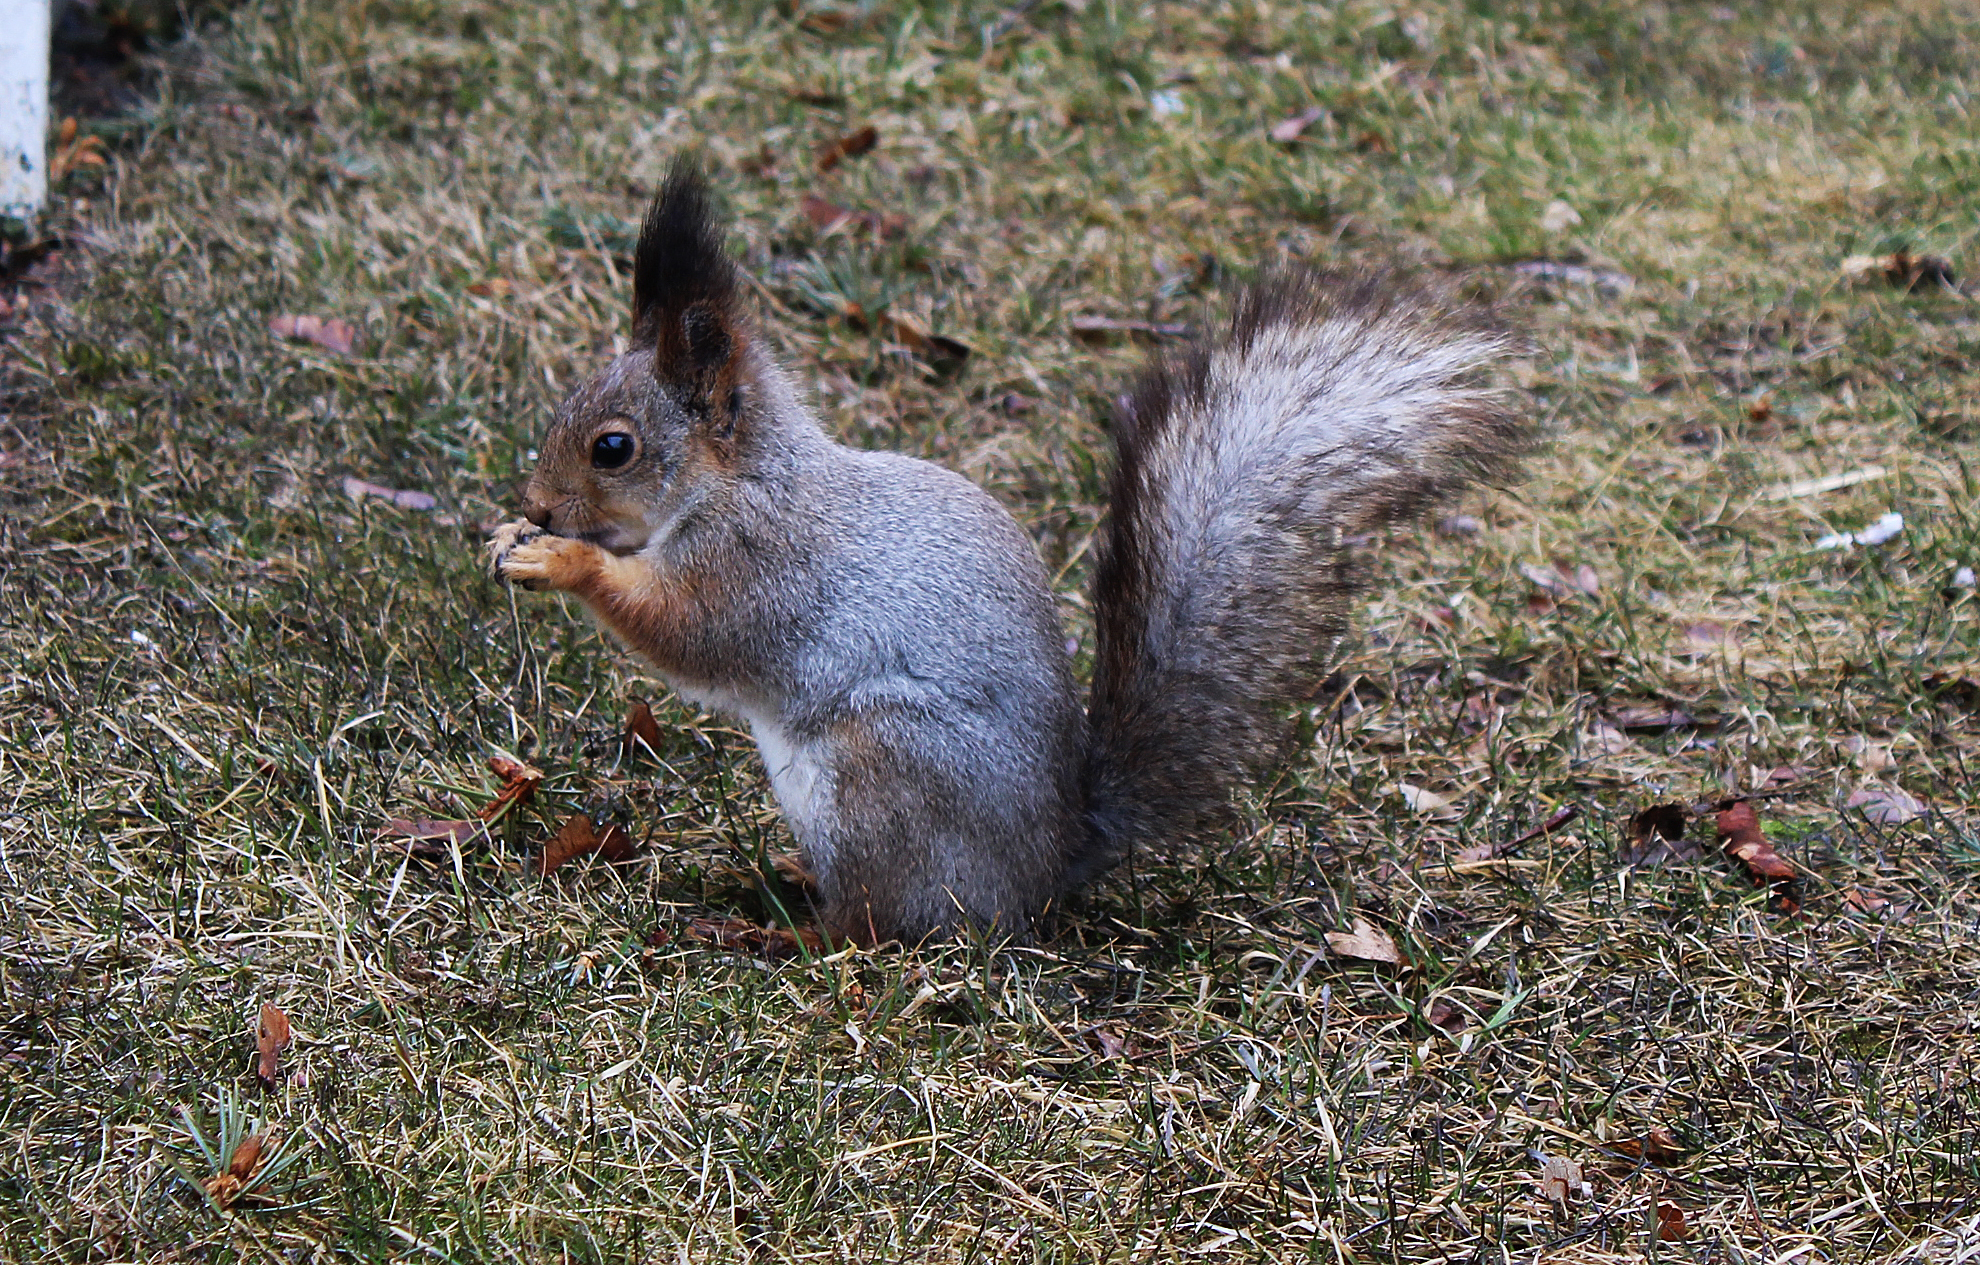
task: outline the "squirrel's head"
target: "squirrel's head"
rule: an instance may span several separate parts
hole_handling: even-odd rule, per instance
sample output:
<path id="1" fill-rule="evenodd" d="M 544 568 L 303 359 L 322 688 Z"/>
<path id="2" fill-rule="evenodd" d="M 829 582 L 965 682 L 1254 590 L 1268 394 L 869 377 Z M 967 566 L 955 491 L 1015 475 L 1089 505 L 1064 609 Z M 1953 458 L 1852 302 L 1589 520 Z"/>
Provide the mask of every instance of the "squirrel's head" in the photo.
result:
<path id="1" fill-rule="evenodd" d="M 633 348 L 576 388 L 561 404 L 540 447 L 539 462 L 524 490 L 524 513 L 530 520 L 556 534 L 582 538 L 621 554 L 636 551 L 731 481 L 751 442 L 752 421 L 764 412 L 763 371 L 738 294 L 739 285 L 704 181 L 692 159 L 677 160 L 645 219 L 634 262 Z"/>

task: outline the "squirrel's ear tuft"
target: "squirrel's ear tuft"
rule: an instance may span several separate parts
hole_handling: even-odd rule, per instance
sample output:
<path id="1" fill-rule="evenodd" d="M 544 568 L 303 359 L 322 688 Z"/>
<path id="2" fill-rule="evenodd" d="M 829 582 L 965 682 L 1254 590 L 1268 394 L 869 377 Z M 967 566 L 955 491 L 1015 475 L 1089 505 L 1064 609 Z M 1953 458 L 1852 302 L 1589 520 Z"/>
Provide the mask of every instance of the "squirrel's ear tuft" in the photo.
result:
<path id="1" fill-rule="evenodd" d="M 733 394 L 742 338 L 735 267 L 725 252 L 722 227 L 698 164 L 691 156 L 677 159 L 647 214 L 634 258 L 634 338 L 655 348 L 655 374 L 691 411 L 722 412 Z"/>

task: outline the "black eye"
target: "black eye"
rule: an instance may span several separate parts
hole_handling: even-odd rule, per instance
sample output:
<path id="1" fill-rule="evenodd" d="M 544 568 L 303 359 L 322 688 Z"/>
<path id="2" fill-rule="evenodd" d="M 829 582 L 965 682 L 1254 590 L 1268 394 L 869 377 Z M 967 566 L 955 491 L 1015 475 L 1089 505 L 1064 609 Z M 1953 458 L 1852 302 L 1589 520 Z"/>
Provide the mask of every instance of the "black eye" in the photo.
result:
<path id="1" fill-rule="evenodd" d="M 615 469 L 623 466 L 632 460 L 637 448 L 636 441 L 632 435 L 622 432 L 608 432 L 598 436 L 594 441 L 591 456 L 592 466 L 601 469 Z"/>

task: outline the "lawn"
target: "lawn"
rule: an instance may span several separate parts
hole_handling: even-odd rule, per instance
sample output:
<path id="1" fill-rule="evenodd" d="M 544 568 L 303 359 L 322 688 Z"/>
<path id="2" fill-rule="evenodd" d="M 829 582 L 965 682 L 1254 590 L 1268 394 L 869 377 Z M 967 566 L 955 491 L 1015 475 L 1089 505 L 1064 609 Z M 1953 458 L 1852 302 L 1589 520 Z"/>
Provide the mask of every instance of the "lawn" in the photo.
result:
<path id="1" fill-rule="evenodd" d="M 53 207 L 0 273 L 0 1257 L 11 1260 L 1672 1262 L 1712 1265 L 1966 1260 L 1980 1241 L 1980 800 L 1966 766 L 1980 755 L 1980 291 L 1980 13 L 1959 4 L 1310 3 L 694 3 L 689 0 L 253 0 L 209 9 L 145 54 L 138 103 L 79 125 Z M 1242 280 L 1285 259 L 1400 265 L 1492 302 L 1533 347 L 1504 377 L 1548 440 L 1524 474 L 1373 546 L 1359 633 L 1287 774 L 1242 805 L 1242 828 L 1182 855 L 1138 858 L 1055 911 L 1038 940 L 793 954 L 722 928 L 807 919 L 777 860 L 791 847 L 746 734 L 675 700 L 571 606 L 487 579 L 478 542 L 508 516 L 553 403 L 627 339 L 627 238 L 672 156 L 689 149 L 713 172 L 767 333 L 845 442 L 910 451 L 978 478 L 1032 530 L 1087 657 L 1086 580 L 1115 398 L 1151 343 L 1213 326 Z M 387 822 L 479 819 L 512 757 L 544 774 L 483 836 L 407 846 Z M 579 812 L 639 845 L 540 872 L 543 843 Z M 267 1005 L 292 1029 L 262 1078 L 255 1030 Z M 627 715 L 644 702 L 658 723 L 629 745 Z"/>

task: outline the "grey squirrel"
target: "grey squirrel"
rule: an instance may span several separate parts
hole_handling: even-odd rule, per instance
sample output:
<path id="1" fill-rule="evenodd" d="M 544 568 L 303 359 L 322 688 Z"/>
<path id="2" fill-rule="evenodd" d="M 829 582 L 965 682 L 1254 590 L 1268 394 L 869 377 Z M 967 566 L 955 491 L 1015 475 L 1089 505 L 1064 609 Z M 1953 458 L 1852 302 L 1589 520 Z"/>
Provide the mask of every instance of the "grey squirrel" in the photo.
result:
<path id="1" fill-rule="evenodd" d="M 1475 479 L 1504 472 L 1529 443 L 1528 427 L 1478 375 L 1514 343 L 1476 313 L 1382 275 L 1285 272 L 1242 295 L 1222 336 L 1153 361 L 1113 428 L 1117 455 L 1092 588 L 1097 644 L 1090 703 L 1082 709 L 1048 579 L 1029 537 L 991 496 L 957 473 L 904 455 L 847 448 L 825 435 L 751 324 L 705 181 L 691 162 L 677 162 L 646 216 L 633 265 L 633 347 L 573 391 L 557 410 L 524 493 L 524 519 L 498 527 L 489 545 L 493 570 L 523 587 L 571 592 L 687 699 L 749 723 L 781 809 L 817 882 L 823 929 L 841 941 L 913 940 L 966 925 L 1023 936 L 1046 903 L 1137 849 L 1158 849 L 1217 826 L 1237 786 L 1283 757 L 1290 710 L 1312 698 L 1338 653 L 1360 583 L 1347 539 L 1411 517 Z"/>

